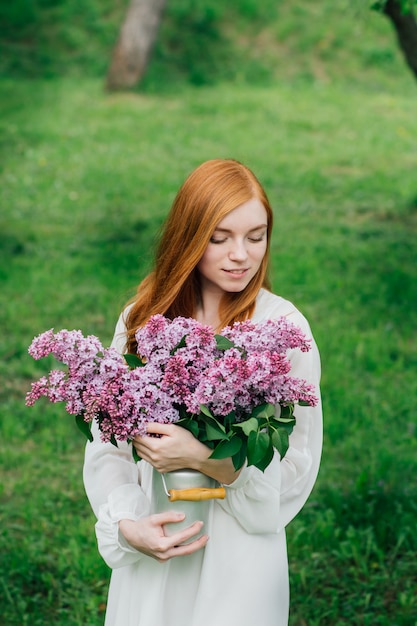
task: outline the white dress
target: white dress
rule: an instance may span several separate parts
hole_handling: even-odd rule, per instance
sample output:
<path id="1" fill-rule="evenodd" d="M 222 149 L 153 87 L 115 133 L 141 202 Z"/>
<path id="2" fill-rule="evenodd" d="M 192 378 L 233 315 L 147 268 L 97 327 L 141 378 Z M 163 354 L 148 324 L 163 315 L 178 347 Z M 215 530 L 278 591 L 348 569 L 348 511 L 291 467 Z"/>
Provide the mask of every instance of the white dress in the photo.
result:
<path id="1" fill-rule="evenodd" d="M 84 477 L 86 492 L 97 518 L 96 533 L 100 554 L 112 570 L 105 625 L 110 626 L 258 626 L 288 626 L 289 590 L 285 526 L 296 516 L 307 500 L 317 476 L 322 448 L 322 415 L 320 404 L 315 407 L 295 407 L 296 425 L 290 437 L 290 448 L 281 463 L 278 453 L 264 473 L 252 466 L 244 468 L 235 482 L 226 487 L 226 500 L 212 500 L 208 527 L 204 530 L 209 536 L 207 547 L 191 555 L 172 559 L 162 564 L 130 547 L 118 531 L 118 521 L 124 518 L 135 520 L 149 514 L 152 467 L 145 462 L 133 463 L 130 445 L 120 443 L 118 447 L 100 442 L 98 431 L 94 433 L 94 441 L 86 446 Z M 258 295 L 253 321 L 286 316 L 311 337 L 308 322 L 292 304 L 282 298 L 262 289 Z M 313 339 L 311 350 L 306 353 L 296 350 L 290 352 L 291 374 L 306 379 L 319 389 L 320 363 L 317 347 Z M 125 340 L 123 314 L 117 324 L 113 345 L 122 351 Z"/>

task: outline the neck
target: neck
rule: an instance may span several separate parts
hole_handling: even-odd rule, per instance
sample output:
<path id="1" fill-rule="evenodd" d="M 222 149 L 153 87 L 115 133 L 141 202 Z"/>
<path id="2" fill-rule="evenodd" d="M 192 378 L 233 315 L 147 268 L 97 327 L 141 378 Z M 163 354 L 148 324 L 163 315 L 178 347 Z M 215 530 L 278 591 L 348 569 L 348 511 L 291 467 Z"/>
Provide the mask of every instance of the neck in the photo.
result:
<path id="1" fill-rule="evenodd" d="M 214 330 L 218 330 L 220 325 L 220 321 L 219 310 L 220 306 L 221 296 L 215 297 L 214 298 L 212 294 L 210 297 L 206 295 L 204 298 L 203 294 L 201 300 L 197 308 L 196 314 L 196 318 L 200 323 L 211 326 Z"/>

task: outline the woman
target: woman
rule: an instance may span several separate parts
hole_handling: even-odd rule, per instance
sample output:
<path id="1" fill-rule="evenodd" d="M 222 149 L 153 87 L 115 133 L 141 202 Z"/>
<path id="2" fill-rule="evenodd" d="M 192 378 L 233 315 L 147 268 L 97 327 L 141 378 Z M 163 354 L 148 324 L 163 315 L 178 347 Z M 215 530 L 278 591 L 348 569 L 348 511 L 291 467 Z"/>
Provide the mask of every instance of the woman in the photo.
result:
<path id="1" fill-rule="evenodd" d="M 142 460 L 134 464 L 130 445 L 102 444 L 96 430 L 93 443 L 87 443 L 84 473 L 86 490 L 97 519 L 96 530 L 100 553 L 113 570 L 106 617 L 106 626 L 285 626 L 288 622 L 289 590 L 285 527 L 303 506 L 315 482 L 320 461 L 322 434 L 321 408 L 317 407 L 296 407 L 296 425 L 290 439 L 290 447 L 283 461 L 277 454 L 264 473 L 252 466 L 235 471 L 231 459 L 213 460 L 208 458 L 211 451 L 186 430 L 177 425 L 149 424 L 148 433 L 159 437 L 136 437 L 133 444 Z M 219 331 L 226 325 L 249 318 L 257 322 L 286 315 L 311 338 L 311 331 L 305 318 L 291 303 L 271 293 L 266 276 L 272 223 L 272 210 L 262 186 L 250 170 L 235 160 L 219 160 L 204 162 L 187 179 L 179 191 L 166 222 L 153 271 L 139 286 L 136 296 L 120 316 L 113 343 L 120 351 L 136 352 L 135 331 L 154 314 L 161 313 L 170 318 L 178 316 L 193 317 Z M 199 521 L 167 538 L 162 525 L 182 521 L 184 516 L 177 513 L 149 514 L 152 466 L 161 472 L 184 468 L 197 469 L 226 486 L 226 499 L 212 501 L 209 521 L 204 529 Z M 320 362 L 314 339 L 308 353 L 293 350 L 290 355 L 292 374 L 314 384 L 318 394 Z"/>

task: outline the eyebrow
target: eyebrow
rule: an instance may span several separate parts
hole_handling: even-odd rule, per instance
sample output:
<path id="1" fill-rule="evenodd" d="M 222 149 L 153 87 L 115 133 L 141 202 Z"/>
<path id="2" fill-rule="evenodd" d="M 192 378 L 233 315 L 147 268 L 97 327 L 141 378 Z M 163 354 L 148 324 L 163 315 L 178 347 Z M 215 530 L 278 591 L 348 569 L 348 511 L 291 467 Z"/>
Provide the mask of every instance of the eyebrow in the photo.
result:
<path id="1" fill-rule="evenodd" d="M 265 228 L 267 228 L 267 224 L 262 224 L 253 228 L 248 231 L 249 233 Z M 217 226 L 214 230 L 214 232 L 219 232 L 230 233 L 233 232 L 229 229 L 218 227 Z"/>

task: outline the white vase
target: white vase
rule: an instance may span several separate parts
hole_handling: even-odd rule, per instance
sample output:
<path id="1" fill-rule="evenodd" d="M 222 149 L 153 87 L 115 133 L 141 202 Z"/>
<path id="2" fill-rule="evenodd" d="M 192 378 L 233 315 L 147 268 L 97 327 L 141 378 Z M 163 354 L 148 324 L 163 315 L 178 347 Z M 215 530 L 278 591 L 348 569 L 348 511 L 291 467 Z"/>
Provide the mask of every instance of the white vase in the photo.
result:
<path id="1" fill-rule="evenodd" d="M 152 513 L 160 513 L 170 511 L 181 512 L 185 514 L 185 519 L 177 523 L 169 523 L 164 526 L 165 535 L 169 536 L 188 527 L 196 521 L 202 521 L 204 525 L 199 536 L 207 531 L 207 525 L 211 504 L 212 497 L 224 497 L 224 489 L 219 487 L 215 480 L 195 470 L 183 469 L 162 474 L 154 469 L 152 476 Z M 197 490 L 208 490 L 201 500 L 184 500 L 180 499 L 172 500 L 173 491 L 180 490 Z M 193 536 L 189 541 L 195 540 L 198 536 Z"/>

